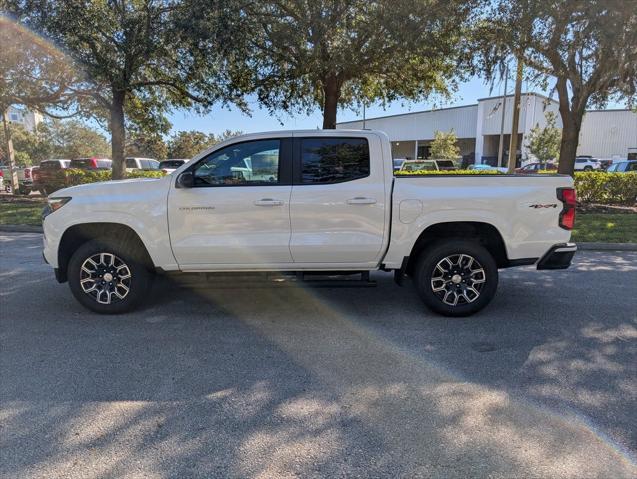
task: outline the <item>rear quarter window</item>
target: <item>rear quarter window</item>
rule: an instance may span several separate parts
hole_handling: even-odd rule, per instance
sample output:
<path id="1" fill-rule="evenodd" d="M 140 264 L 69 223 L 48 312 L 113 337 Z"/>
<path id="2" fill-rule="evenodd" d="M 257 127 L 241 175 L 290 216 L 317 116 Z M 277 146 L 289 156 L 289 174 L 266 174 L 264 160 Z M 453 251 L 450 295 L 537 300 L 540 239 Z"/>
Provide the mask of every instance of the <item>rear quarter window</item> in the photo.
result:
<path id="1" fill-rule="evenodd" d="M 321 184 L 345 182 L 367 177 L 370 173 L 370 159 L 368 142 L 366 138 L 351 138 L 337 137 L 333 138 L 318 137 L 301 139 L 301 172 L 303 184 Z"/>

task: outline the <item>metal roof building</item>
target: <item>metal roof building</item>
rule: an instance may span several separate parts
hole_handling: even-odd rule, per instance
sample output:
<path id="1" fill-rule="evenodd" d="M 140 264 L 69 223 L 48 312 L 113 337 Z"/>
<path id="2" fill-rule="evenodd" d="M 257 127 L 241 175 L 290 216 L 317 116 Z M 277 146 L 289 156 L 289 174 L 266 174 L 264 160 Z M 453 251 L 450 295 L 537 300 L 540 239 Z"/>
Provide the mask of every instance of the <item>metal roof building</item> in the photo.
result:
<path id="1" fill-rule="evenodd" d="M 513 107 L 513 96 L 500 97 L 480 98 L 477 104 L 471 105 L 409 113 L 338 123 L 336 128 L 349 129 L 371 128 L 386 132 L 391 140 L 394 158 L 428 158 L 430 145 L 436 131 L 449 131 L 453 129 L 457 136 L 462 155 L 471 162 L 496 164 L 501 128 L 504 123 L 504 157 L 508 157 Z M 637 113 L 627 110 L 596 110 L 586 112 L 581 130 L 578 154 L 589 155 L 602 159 L 626 158 L 629 148 L 637 148 Z M 518 152 L 523 161 L 530 160 L 526 141 L 532 128 L 538 125 L 543 128 L 546 124 L 546 112 L 555 112 L 557 126 L 561 128 L 561 121 L 556 101 L 535 93 L 524 93 L 521 98 L 520 118 L 518 132 Z"/>

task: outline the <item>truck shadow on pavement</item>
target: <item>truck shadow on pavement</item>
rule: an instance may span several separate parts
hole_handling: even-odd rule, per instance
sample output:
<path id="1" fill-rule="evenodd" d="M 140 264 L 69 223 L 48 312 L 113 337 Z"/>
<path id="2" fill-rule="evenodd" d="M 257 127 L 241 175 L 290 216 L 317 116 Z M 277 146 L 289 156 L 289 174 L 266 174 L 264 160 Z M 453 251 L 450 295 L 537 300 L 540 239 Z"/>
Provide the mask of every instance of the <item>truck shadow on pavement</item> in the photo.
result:
<path id="1" fill-rule="evenodd" d="M 579 477 L 631 477 L 636 472 L 628 449 L 636 447 L 635 426 L 630 411 L 635 392 L 635 303 L 633 287 L 637 281 L 637 256 L 586 255 L 571 272 L 536 273 L 526 269 L 503 272 L 500 290 L 491 307 L 471 318 L 450 320 L 427 313 L 409 286 L 397 289 L 388 275 L 379 274 L 376 289 L 241 288 L 183 290 L 164 283 L 155 292 L 157 302 L 134 314 L 113 318 L 86 313 L 73 301 L 67 288 L 39 279 L 40 267 L 28 269 L 18 261 L 0 272 L 2 291 L 2 383 L 0 387 L 3 458 L 0 473 L 3 477 L 160 475 L 168 477 L 385 476 L 427 477 L 506 476 Z M 606 289 L 585 287 L 589 283 L 614 285 L 614 293 L 625 301 L 613 302 Z M 24 308 L 25 287 L 40 300 Z"/>

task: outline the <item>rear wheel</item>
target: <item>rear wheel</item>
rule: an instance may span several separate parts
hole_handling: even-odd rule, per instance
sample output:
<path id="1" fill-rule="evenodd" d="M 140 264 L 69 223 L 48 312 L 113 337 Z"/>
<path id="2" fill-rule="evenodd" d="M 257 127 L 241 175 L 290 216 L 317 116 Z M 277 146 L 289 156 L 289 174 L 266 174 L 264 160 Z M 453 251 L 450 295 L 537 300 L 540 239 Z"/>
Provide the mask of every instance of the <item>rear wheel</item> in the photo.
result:
<path id="1" fill-rule="evenodd" d="M 475 313 L 485 307 L 492 299 L 497 289 L 498 279 L 498 272 L 496 263 L 489 251 L 476 241 L 450 239 L 437 241 L 421 253 L 414 271 L 414 278 L 419 295 L 425 304 L 434 311 L 447 316 L 467 316 Z"/>
<path id="2" fill-rule="evenodd" d="M 593 170 L 593 167 L 592 167 L 588 165 L 586 166 L 585 166 L 583 170 L 589 172 Z"/>
<path id="3" fill-rule="evenodd" d="M 85 307 L 95 312 L 103 314 L 116 314 L 130 311 L 144 299 L 152 284 L 152 274 L 134 252 L 128 251 L 113 241 L 93 240 L 84 244 L 74 253 L 69 262 L 68 269 L 68 278 L 70 289 L 77 300 Z"/>

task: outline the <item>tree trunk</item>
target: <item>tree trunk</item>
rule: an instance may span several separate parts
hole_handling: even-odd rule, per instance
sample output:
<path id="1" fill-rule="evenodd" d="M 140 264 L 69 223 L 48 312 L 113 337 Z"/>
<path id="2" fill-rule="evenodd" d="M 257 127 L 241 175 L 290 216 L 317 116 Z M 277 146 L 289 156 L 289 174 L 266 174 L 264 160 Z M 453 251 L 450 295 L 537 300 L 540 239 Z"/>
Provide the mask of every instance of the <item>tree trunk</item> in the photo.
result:
<path id="1" fill-rule="evenodd" d="M 573 175 L 577 148 L 579 141 L 579 137 L 586 101 L 582 102 L 577 92 L 573 92 L 573 100 L 569 102 L 567 83 L 565 78 L 558 78 L 556 88 L 558 94 L 560 115 L 563 123 L 558 169 L 558 173 L 563 174 Z"/>
<path id="2" fill-rule="evenodd" d="M 123 179 L 126 175 L 126 165 L 124 156 L 125 146 L 125 127 L 124 108 L 125 92 L 113 89 L 113 96 L 110 115 L 111 143 L 112 151 L 112 179 Z"/>
<path id="3" fill-rule="evenodd" d="M 563 124 L 562 135 L 559 158 L 558 173 L 563 174 L 573 175 L 577 148 L 579 141 L 579 135 L 582 118 L 576 119 L 577 115 L 569 110 L 566 114 L 561 113 L 562 120 Z"/>
<path id="4" fill-rule="evenodd" d="M 511 131 L 508 164 L 508 169 L 509 173 L 513 173 L 517 166 L 518 131 L 519 125 L 521 94 L 523 75 L 523 63 L 521 58 L 517 58 L 516 83 L 514 97 L 512 127 Z"/>
<path id="5" fill-rule="evenodd" d="M 15 154 L 12 141 L 11 132 L 8 115 L 8 108 L 3 110 L 3 121 L 5 141 L 6 152 L 9 165 L 10 178 L 8 180 L 10 181 L 13 195 L 17 195 L 19 190 L 19 184 L 15 160 Z"/>
<path id="6" fill-rule="evenodd" d="M 340 88 L 337 77 L 335 75 L 331 75 L 323 81 L 324 102 L 323 111 L 324 118 L 323 119 L 323 129 L 335 129 L 336 127 L 337 110 L 340 93 Z"/>

